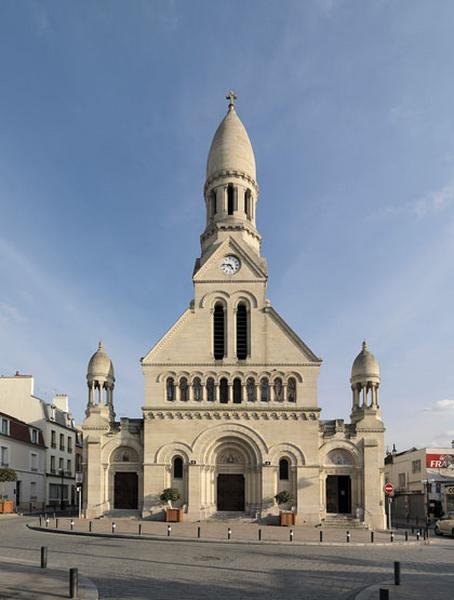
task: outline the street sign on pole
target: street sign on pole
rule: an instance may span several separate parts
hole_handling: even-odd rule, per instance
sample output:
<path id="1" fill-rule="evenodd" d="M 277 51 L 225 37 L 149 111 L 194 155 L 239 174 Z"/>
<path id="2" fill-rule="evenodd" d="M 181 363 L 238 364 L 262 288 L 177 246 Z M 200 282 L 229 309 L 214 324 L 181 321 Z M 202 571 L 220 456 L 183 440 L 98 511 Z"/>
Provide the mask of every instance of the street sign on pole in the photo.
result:
<path id="1" fill-rule="evenodd" d="M 392 483 L 386 483 L 384 486 L 384 492 L 388 495 L 393 495 L 394 491 L 394 487 Z"/>

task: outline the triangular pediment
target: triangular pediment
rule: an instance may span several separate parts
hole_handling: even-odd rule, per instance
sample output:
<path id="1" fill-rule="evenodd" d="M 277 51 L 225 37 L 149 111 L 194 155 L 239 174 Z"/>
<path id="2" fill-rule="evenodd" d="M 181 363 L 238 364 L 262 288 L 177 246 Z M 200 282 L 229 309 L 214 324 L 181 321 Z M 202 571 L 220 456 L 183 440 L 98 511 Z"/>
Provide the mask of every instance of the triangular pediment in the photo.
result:
<path id="1" fill-rule="evenodd" d="M 247 281 L 267 281 L 267 273 L 266 262 L 264 258 L 254 255 L 239 241 L 231 237 L 229 237 L 220 244 L 199 268 L 195 272 L 193 276 L 194 283 L 212 281 L 220 282 Z M 226 255 L 234 255 L 239 258 L 241 265 L 240 270 L 233 276 L 224 274 L 220 268 L 222 260 Z"/>
<path id="2" fill-rule="evenodd" d="M 189 307 L 157 342 L 141 360 L 141 364 L 146 364 L 151 362 L 156 359 L 157 355 L 169 345 L 176 333 L 187 326 L 188 321 L 193 313 Z"/>
<path id="3" fill-rule="evenodd" d="M 273 329 L 275 329 L 274 336 L 271 327 L 268 328 L 270 336 L 275 337 L 277 343 L 272 344 L 271 354 L 274 350 L 273 347 L 278 348 L 277 352 L 282 356 L 285 356 L 288 361 L 294 360 L 312 363 L 321 363 L 322 361 L 304 342 L 276 311 L 273 307 L 268 306 L 265 310 Z M 277 356 L 272 358 L 277 361 Z"/>

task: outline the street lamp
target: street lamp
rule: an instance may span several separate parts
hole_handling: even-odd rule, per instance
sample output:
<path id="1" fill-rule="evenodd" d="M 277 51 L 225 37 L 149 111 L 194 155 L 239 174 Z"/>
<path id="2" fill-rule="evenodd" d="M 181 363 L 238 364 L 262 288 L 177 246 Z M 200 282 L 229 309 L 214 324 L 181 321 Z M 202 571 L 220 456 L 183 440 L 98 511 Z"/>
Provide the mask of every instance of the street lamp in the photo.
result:
<path id="1" fill-rule="evenodd" d="M 61 476 L 60 495 L 60 507 L 63 512 L 64 508 L 64 469 L 59 469 L 59 475 Z"/>

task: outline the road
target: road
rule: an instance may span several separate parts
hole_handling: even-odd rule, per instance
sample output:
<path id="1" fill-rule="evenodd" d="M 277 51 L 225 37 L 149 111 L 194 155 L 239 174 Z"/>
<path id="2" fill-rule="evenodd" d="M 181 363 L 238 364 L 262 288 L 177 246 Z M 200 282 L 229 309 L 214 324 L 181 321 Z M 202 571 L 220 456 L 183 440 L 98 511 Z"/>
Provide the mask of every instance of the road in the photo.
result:
<path id="1" fill-rule="evenodd" d="M 209 543 L 92 538 L 32 531 L 27 529 L 26 523 L 32 519 L 18 518 L 0 520 L 0 555 L 10 561 L 39 563 L 39 546 L 49 546 L 49 567 L 67 569 L 77 566 L 81 573 L 92 579 L 98 587 L 101 599 L 168 600 L 202 599 L 227 600 L 251 599 L 326 600 L 353 598 L 356 592 L 367 585 L 380 582 L 392 576 L 393 561 L 401 560 L 403 577 L 424 579 L 435 574 L 452 574 L 454 561 L 454 540 L 446 538 L 431 540 L 430 545 L 411 546 L 393 545 L 376 547 L 302 546 L 270 546 Z"/>

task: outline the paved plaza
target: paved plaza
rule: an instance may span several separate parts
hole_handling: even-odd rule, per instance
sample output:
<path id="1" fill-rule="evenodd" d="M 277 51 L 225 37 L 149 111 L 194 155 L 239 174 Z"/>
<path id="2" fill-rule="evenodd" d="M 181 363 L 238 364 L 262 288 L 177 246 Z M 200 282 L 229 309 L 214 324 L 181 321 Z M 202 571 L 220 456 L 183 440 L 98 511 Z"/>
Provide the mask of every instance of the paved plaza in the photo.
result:
<path id="1" fill-rule="evenodd" d="M 39 565 L 39 546 L 49 546 L 49 568 L 66 571 L 71 567 L 77 567 L 82 575 L 91 579 L 98 589 L 100 598 L 145 600 L 150 598 L 162 600 L 209 598 L 236 600 L 243 599 L 280 599 L 284 596 L 287 600 L 338 599 L 352 600 L 359 595 L 359 600 L 378 598 L 378 589 L 367 587 L 392 580 L 393 561 L 400 560 L 402 567 L 402 587 L 391 587 L 390 600 L 433 598 L 440 600 L 451 598 L 454 564 L 454 539 L 430 539 L 430 544 L 397 543 L 384 545 L 256 544 L 226 542 L 170 541 L 166 539 L 136 539 L 82 536 L 30 530 L 26 524 L 36 524 L 36 517 L 0 518 L 0 598 L 16 597 L 2 594 L 12 565 Z M 241 524 L 236 526 L 237 534 L 242 528 Z"/>

